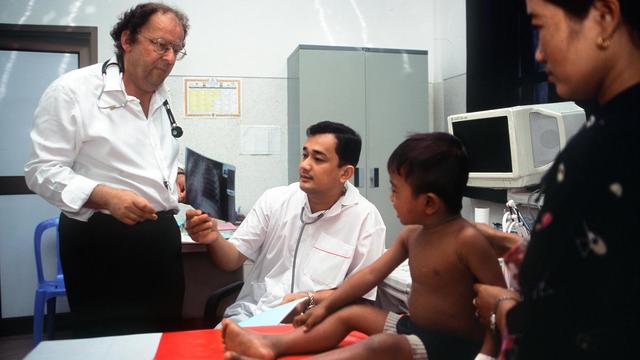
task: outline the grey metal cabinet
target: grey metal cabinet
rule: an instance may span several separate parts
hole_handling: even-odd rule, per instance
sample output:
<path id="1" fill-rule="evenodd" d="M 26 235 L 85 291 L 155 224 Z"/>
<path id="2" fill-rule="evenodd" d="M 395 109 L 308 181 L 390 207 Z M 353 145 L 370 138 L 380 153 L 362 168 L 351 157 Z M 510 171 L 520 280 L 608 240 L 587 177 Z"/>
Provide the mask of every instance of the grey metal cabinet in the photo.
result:
<path id="1" fill-rule="evenodd" d="M 411 133 L 432 131 L 429 125 L 428 94 L 428 72 L 427 51 L 347 47 L 300 45 L 288 58 L 288 169 L 290 182 L 298 181 L 298 164 L 307 126 L 319 121 L 328 120 L 345 123 L 359 133 L 364 141 L 357 172 L 358 176 L 352 180 L 362 194 L 377 206 L 387 226 L 387 248 L 391 244 L 402 227 L 389 200 L 390 188 L 386 162 L 393 149 Z"/>

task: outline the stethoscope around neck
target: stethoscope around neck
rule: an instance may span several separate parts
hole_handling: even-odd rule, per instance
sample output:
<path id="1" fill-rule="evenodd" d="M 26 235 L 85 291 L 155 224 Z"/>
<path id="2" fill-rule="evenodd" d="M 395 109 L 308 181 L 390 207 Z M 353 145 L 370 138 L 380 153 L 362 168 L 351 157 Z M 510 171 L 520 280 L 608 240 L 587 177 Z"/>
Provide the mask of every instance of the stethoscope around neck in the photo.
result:
<path id="1" fill-rule="evenodd" d="M 111 109 L 109 110 L 125 107 L 128 101 L 127 99 L 124 103 L 118 105 L 102 106 L 100 104 L 100 100 L 104 92 L 105 86 L 105 80 L 107 69 L 111 66 L 116 66 L 122 75 L 122 72 L 120 66 L 118 62 L 111 62 L 111 58 L 103 63 L 101 72 L 103 79 L 103 86 L 101 91 L 97 99 L 98 108 L 103 109 Z M 171 128 L 171 135 L 175 138 L 180 138 L 183 134 L 183 129 L 179 126 L 178 126 L 167 99 L 166 98 L 162 104 L 165 109 L 170 122 Z M 121 81 L 120 84 L 122 92 L 126 94 Z"/>
<path id="2" fill-rule="evenodd" d="M 324 217 L 327 210 L 324 211 L 311 221 L 307 222 L 304 221 L 304 217 L 305 205 L 301 209 L 299 218 L 302 225 L 300 229 L 295 248 L 293 261 L 291 281 L 291 288 L 290 292 L 293 293 L 294 288 L 295 272 L 297 256 L 300 243 L 302 234 L 303 234 L 304 228 L 308 225 L 314 224 Z"/>

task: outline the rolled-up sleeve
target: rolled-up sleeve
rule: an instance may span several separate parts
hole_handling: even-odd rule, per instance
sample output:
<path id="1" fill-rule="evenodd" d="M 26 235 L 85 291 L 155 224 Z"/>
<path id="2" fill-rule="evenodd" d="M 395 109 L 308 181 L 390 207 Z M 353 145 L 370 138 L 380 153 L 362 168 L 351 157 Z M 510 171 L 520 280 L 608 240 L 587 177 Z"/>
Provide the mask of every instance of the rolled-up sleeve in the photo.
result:
<path id="1" fill-rule="evenodd" d="M 55 81 L 44 93 L 34 115 L 34 124 L 30 135 L 32 142 L 32 151 L 30 159 L 25 166 L 25 179 L 29 188 L 63 211 L 74 213 L 81 209 L 98 183 L 86 177 L 76 174 L 73 170 L 73 164 L 81 145 L 83 130 L 78 104 L 72 93 Z"/>

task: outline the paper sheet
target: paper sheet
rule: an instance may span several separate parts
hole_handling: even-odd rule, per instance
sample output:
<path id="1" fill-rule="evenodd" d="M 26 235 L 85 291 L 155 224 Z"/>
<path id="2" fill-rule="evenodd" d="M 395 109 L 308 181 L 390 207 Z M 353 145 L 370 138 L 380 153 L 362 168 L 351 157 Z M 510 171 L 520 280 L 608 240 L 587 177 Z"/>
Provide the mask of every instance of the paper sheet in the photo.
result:
<path id="1" fill-rule="evenodd" d="M 261 326 L 276 325 L 281 323 L 294 308 L 298 304 L 308 298 L 304 297 L 299 299 L 295 300 L 272 309 L 256 315 L 239 323 L 239 325 L 243 327 L 256 326 Z"/>
<path id="2" fill-rule="evenodd" d="M 241 139 L 240 154 L 245 155 L 261 155 L 280 154 L 281 130 L 279 126 L 241 126 Z"/>

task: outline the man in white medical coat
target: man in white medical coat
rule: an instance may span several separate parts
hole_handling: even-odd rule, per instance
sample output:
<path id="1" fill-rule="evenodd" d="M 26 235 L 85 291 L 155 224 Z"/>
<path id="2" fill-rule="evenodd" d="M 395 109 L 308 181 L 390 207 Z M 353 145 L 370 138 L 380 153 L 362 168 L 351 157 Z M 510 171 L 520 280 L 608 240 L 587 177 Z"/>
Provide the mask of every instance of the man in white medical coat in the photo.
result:
<path id="1" fill-rule="evenodd" d="M 225 317 L 238 322 L 286 302 L 307 296 L 310 304 L 321 302 L 348 276 L 376 260 L 383 253 L 386 228 L 378 211 L 348 180 L 353 176 L 360 155 L 361 139 L 356 132 L 343 124 L 325 121 L 309 126 L 299 167 L 300 181 L 290 185 L 269 189 L 259 198 L 243 222 L 228 241 L 219 234 L 216 221 L 199 210 L 188 210 L 186 227 L 193 240 L 207 245 L 213 261 L 221 268 L 228 271 L 236 270 L 249 258 L 254 264 L 236 301 L 225 312 Z M 376 290 L 372 289 L 364 298 L 375 301 Z"/>

